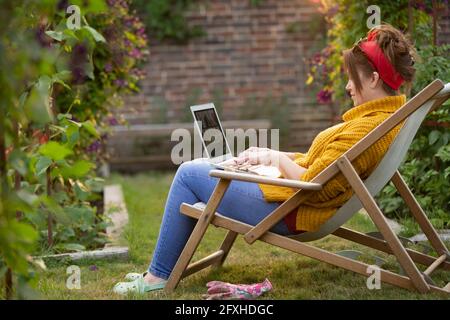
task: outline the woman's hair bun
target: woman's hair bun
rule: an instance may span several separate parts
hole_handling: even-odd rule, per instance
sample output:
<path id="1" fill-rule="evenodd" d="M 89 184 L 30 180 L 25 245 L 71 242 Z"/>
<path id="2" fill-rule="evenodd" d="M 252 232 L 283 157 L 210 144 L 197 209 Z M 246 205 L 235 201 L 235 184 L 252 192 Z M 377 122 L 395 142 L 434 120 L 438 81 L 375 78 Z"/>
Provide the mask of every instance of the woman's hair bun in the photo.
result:
<path id="1" fill-rule="evenodd" d="M 399 73 L 406 82 L 410 82 L 414 79 L 415 69 L 413 66 L 417 58 L 416 50 L 408 37 L 399 30 L 388 24 L 384 23 L 370 30 L 368 34 L 372 32 L 376 32 L 375 38 L 377 43 L 398 73 Z"/>

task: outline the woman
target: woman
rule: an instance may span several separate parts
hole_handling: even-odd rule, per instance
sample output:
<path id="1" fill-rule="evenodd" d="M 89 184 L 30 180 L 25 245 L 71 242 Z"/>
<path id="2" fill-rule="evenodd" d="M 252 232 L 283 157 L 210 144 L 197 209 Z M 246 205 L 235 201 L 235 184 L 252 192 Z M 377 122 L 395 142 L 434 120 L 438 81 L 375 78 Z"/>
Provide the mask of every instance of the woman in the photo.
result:
<path id="1" fill-rule="evenodd" d="M 406 95 L 399 95 L 398 89 L 401 85 L 412 81 L 415 71 L 413 66 L 415 51 L 411 44 L 400 31 L 389 25 L 381 25 L 369 31 L 367 38 L 361 40 L 350 49 L 344 51 L 344 67 L 349 78 L 346 89 L 355 106 L 342 115 L 343 122 L 318 133 L 307 154 L 282 152 L 268 149 L 252 148 L 239 155 L 237 162 L 245 162 L 277 165 L 284 178 L 309 181 L 405 103 Z M 207 202 L 218 180 L 208 175 L 212 167 L 206 162 L 195 160 L 183 164 L 179 167 L 169 192 L 158 240 L 148 272 L 128 275 L 128 280 L 134 281 L 118 283 L 113 291 L 124 293 L 131 291 L 145 292 L 163 288 L 185 245 L 197 221 L 180 213 L 179 208 L 183 202 L 191 204 L 199 202 Z M 217 210 L 228 217 L 254 226 L 294 193 L 291 188 L 263 185 L 233 180 Z M 352 196 L 352 191 L 341 173 L 327 183 L 321 191 L 316 193 L 306 202 L 273 227 L 270 231 L 283 235 L 316 230 L 328 219 Z M 366 178 L 379 162 L 400 129 L 398 125 L 353 162 L 357 171 L 362 178 Z"/>

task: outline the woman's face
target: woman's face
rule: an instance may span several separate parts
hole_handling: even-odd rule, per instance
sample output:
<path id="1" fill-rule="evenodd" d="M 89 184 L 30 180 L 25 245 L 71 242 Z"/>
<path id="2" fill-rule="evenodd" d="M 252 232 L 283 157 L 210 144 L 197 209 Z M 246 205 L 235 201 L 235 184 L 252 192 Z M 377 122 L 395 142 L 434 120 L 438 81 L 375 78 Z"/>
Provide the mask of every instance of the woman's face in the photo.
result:
<path id="1" fill-rule="evenodd" d="M 379 76 L 377 72 L 373 72 L 371 77 L 365 76 L 362 72 L 358 72 L 358 73 L 362 88 L 359 92 L 356 90 L 356 86 L 350 76 L 345 88 L 348 94 L 349 94 L 353 101 L 354 106 L 360 105 L 375 98 L 380 94 L 380 90 L 381 82 L 379 84 Z"/>

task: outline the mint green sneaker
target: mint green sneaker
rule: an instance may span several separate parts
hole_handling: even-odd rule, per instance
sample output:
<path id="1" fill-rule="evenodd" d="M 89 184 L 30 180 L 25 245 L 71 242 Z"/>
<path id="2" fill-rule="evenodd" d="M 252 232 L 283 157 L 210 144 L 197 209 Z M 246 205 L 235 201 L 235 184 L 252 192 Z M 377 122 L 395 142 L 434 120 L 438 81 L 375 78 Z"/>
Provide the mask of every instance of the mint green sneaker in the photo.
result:
<path id="1" fill-rule="evenodd" d="M 133 281 L 139 278 L 144 278 L 145 276 L 148 272 L 147 271 L 143 273 L 128 273 L 125 277 L 126 280 L 129 281 Z"/>
<path id="2" fill-rule="evenodd" d="M 164 289 L 165 285 L 166 285 L 167 281 L 162 281 L 155 284 L 150 285 L 145 282 L 143 277 L 140 277 L 130 282 L 119 282 L 114 286 L 113 291 L 118 294 L 125 295 L 129 293 L 134 293 L 143 294 L 147 292 Z"/>

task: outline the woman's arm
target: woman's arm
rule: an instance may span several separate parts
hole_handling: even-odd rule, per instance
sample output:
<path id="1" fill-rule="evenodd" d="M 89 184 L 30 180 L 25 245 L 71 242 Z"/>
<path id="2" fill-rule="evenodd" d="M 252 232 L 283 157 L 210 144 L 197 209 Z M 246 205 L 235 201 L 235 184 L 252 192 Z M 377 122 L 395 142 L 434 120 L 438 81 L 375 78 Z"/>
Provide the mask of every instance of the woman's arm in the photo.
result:
<path id="1" fill-rule="evenodd" d="M 282 153 L 288 157 L 289 159 L 294 160 L 295 160 L 296 154 L 297 153 L 289 152 L 280 152 Z"/>
<path id="2" fill-rule="evenodd" d="M 300 166 L 296 163 L 293 160 L 290 155 L 282 152 L 279 152 L 278 168 L 284 177 L 288 179 L 299 180 L 307 170 L 306 168 Z"/>
<path id="3" fill-rule="evenodd" d="M 280 171 L 285 178 L 290 179 L 299 180 L 301 177 L 307 170 L 306 168 L 300 166 L 293 161 L 295 153 L 289 153 L 277 151 L 269 149 L 253 149 L 253 150 L 244 152 L 239 155 L 238 159 L 234 160 L 238 163 L 242 163 L 247 162 L 251 164 L 260 164 L 272 166 L 276 166 Z"/>

